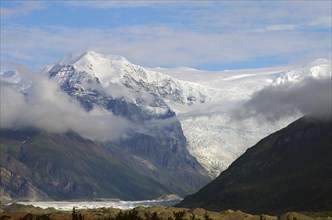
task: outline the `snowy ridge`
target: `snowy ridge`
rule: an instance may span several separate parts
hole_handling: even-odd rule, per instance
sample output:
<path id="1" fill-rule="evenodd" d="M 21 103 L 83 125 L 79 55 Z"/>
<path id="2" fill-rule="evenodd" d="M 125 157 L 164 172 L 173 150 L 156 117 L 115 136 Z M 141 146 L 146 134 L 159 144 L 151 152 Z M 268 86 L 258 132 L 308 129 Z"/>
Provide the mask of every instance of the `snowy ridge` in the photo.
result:
<path id="1" fill-rule="evenodd" d="M 97 77 L 101 83 L 106 83 L 110 79 L 115 80 L 120 77 L 119 72 L 122 72 L 124 66 L 130 64 L 124 57 L 108 55 L 97 54 L 97 53 L 90 51 L 85 52 L 76 54 L 72 54 L 56 63 L 61 66 L 71 66 L 79 72 L 85 72 L 93 77 Z M 61 76 L 64 77 L 66 76 Z"/>
<path id="2" fill-rule="evenodd" d="M 2 73 L 0 73 L 0 76 L 1 82 L 5 82 L 11 84 L 18 84 L 20 83 L 22 78 L 19 73 L 15 70 L 9 70 L 7 71 L 6 71 Z"/>
<path id="3" fill-rule="evenodd" d="M 289 67 L 277 67 L 275 68 L 252 69 L 236 70 L 212 71 L 203 71 L 194 69 L 186 68 L 159 69 L 159 70 L 168 75 L 175 78 L 201 85 L 206 89 L 209 89 L 213 91 L 212 93 L 208 93 L 210 98 L 211 102 L 224 100 L 222 101 L 229 102 L 240 101 L 245 99 L 249 99 L 254 92 L 259 90 L 270 84 L 283 73 L 289 69 Z"/>
<path id="4" fill-rule="evenodd" d="M 23 93 L 26 93 L 27 89 L 31 86 L 31 80 L 27 80 L 22 78 L 22 77 L 18 71 L 14 70 L 7 70 L 9 71 L 1 72 L 0 75 L 0 82 L 3 83 L 11 85 L 11 87 Z"/>
<path id="5" fill-rule="evenodd" d="M 274 79 L 273 85 L 287 85 L 291 86 L 301 82 L 307 79 L 318 79 L 327 78 L 331 77 L 331 64 L 328 60 L 324 59 L 318 59 L 313 62 L 303 67 L 292 70 L 287 71 L 281 74 L 280 75 L 275 81 Z"/>
<path id="6" fill-rule="evenodd" d="M 174 79 L 164 74 L 153 71 L 147 70 L 137 65 L 132 64 L 126 59 L 120 56 L 104 55 L 89 51 L 82 54 L 73 54 L 57 63 L 50 71 L 62 68 L 60 72 L 55 76 L 61 85 L 66 82 L 73 84 L 81 84 L 83 90 L 84 83 L 90 82 L 95 78 L 103 88 L 118 86 L 117 89 L 121 89 L 127 92 L 124 96 L 129 94 L 133 99 L 138 96 L 142 97 L 142 93 L 152 95 L 158 97 L 162 97 L 165 101 L 189 105 L 198 102 L 205 102 L 208 97 L 204 93 L 204 87 L 196 84 Z M 114 91 L 110 91 L 111 95 L 118 96 L 118 94 Z M 137 100 L 132 100 L 138 103 Z M 68 70 L 71 71 L 69 75 Z"/>

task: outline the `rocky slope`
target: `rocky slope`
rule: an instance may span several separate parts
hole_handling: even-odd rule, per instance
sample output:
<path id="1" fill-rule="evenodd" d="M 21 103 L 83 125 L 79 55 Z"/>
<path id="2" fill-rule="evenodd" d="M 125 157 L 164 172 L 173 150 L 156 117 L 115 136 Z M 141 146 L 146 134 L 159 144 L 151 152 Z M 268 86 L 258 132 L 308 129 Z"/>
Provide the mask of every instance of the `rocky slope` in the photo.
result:
<path id="1" fill-rule="evenodd" d="M 20 200 L 47 200 L 54 199 L 59 200 L 80 198 L 83 199 L 100 198 L 102 197 L 139 200 L 156 198 L 161 195 L 168 194 L 170 191 L 166 187 L 155 181 L 137 172 L 132 169 L 122 161 L 116 158 L 99 145 L 74 133 L 56 134 L 31 129 L 18 131 L 8 130 L 2 130 L 0 142 L 1 148 L 1 172 L 0 177 L 1 201 Z"/>
<path id="2" fill-rule="evenodd" d="M 331 209 L 332 205 L 332 144 L 332 120 L 324 121 L 305 117 L 296 121 L 280 131 L 274 133 L 263 139 L 254 146 L 248 149 L 245 153 L 232 163 L 230 167 L 222 173 L 219 177 L 196 193 L 185 198 L 178 206 L 185 207 L 202 207 L 211 210 L 239 209 L 251 213 L 279 213 L 292 210 L 303 211 L 326 211 Z"/>

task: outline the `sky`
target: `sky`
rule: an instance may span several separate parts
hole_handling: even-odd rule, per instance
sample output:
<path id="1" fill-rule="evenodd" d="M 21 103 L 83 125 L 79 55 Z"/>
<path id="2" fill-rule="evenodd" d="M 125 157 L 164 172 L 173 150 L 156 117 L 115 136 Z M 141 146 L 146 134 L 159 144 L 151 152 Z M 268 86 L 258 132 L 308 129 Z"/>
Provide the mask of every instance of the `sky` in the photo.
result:
<path id="1" fill-rule="evenodd" d="M 304 62 L 310 62 L 317 58 L 324 58 L 331 59 L 331 30 L 332 2 L 327 0 L 303 1 L 198 1 L 63 1 L 19 1 L 1 0 L 1 60 L 22 63 L 35 70 L 54 63 L 73 52 L 91 50 L 101 53 L 125 56 L 130 62 L 146 67 L 172 67 L 185 66 L 205 70 L 244 69 L 276 66 Z"/>

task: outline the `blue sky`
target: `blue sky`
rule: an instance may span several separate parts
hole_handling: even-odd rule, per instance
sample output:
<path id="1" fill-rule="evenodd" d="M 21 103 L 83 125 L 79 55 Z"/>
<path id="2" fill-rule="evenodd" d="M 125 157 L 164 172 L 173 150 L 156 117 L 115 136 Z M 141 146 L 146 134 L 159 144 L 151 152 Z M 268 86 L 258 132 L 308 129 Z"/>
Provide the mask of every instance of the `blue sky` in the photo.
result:
<path id="1" fill-rule="evenodd" d="M 120 55 L 125 57 L 133 63 L 149 67 L 167 67 L 186 66 L 208 70 L 255 68 L 289 64 L 299 62 L 308 62 L 321 57 L 331 59 L 331 1 L 174 1 L 33 1 L 17 1 L 1 0 L 1 60 L 6 60 L 22 63 L 33 69 L 37 69 L 53 63 L 75 51 L 93 50 L 100 53 Z"/>

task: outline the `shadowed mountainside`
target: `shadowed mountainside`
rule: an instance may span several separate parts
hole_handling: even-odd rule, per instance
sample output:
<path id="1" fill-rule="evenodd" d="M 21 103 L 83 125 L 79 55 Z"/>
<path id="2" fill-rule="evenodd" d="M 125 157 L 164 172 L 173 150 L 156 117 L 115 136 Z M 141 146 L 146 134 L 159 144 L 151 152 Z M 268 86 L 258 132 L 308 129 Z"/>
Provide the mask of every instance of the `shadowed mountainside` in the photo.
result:
<path id="1" fill-rule="evenodd" d="M 281 130 L 274 133 L 263 139 L 254 146 L 250 148 L 216 179 L 196 193 L 187 197 L 177 206 L 184 207 L 200 207 L 215 211 L 230 209 L 240 210 L 251 213 L 279 213 L 289 211 L 324 211 L 331 210 L 332 202 L 332 120 L 324 121 L 316 120 L 311 118 L 303 117 Z"/>
<path id="2" fill-rule="evenodd" d="M 157 198 L 158 196 L 171 193 L 168 189 L 159 183 L 151 179 L 136 172 L 123 162 L 113 157 L 111 153 L 94 142 L 81 137 L 75 133 L 57 134 L 52 134 L 35 130 L 16 131 L 10 130 L 1 130 L 1 137 L 0 141 L 1 151 L 1 177 L 0 181 L 1 197 L 2 201 L 14 199 L 26 199 L 33 200 L 54 199 L 59 200 L 79 198 L 83 199 L 87 199 L 104 197 L 126 199 L 136 199 L 136 200 Z"/>

